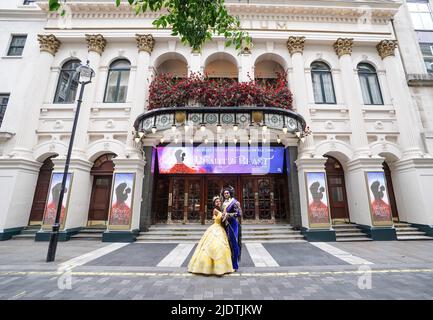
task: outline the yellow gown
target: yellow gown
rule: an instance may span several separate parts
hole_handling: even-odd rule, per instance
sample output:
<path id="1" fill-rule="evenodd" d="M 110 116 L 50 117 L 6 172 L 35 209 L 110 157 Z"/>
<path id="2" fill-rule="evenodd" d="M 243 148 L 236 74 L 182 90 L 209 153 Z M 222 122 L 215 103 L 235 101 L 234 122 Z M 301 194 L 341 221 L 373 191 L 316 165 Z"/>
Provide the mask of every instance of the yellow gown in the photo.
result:
<path id="1" fill-rule="evenodd" d="M 201 274 L 214 275 L 222 275 L 228 273 L 234 272 L 232 265 L 231 252 L 226 232 L 221 224 L 222 216 L 221 211 L 215 218 L 215 222 L 207 229 L 199 242 L 197 247 L 188 265 L 188 272 Z"/>

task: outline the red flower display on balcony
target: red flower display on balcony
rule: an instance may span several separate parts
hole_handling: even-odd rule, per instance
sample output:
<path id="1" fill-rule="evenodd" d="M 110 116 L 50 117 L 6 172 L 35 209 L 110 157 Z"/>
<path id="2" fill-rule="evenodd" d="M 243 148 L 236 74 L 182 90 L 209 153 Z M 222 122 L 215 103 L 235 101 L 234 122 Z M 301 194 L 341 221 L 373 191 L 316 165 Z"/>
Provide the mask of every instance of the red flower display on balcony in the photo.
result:
<path id="1" fill-rule="evenodd" d="M 228 106 L 259 105 L 288 109 L 292 109 L 292 95 L 288 87 L 286 74 L 280 72 L 276 79 L 262 79 L 257 81 L 251 80 L 248 82 L 239 82 L 235 79 L 223 78 L 209 78 L 196 73 L 187 78 L 177 78 L 169 74 L 161 74 L 155 77 L 151 83 L 149 91 L 148 108 L 149 110 L 157 108 L 182 106 L 199 104 L 200 105 L 210 107 Z"/>

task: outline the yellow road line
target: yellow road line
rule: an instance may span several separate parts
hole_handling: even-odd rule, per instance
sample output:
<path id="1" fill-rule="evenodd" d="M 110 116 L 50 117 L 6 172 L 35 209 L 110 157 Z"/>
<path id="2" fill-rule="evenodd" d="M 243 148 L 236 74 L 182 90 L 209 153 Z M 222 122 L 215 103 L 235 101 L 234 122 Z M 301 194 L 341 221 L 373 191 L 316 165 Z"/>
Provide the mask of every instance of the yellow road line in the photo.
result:
<path id="1" fill-rule="evenodd" d="M 226 275 L 222 277 L 288 277 L 307 276 L 350 275 L 371 273 L 372 274 L 401 273 L 433 273 L 433 269 L 374 269 L 366 271 L 367 270 L 361 270 L 324 271 L 313 271 L 291 272 L 260 272 L 256 273 L 252 272 L 239 272 Z M 185 272 L 104 272 L 92 271 L 88 272 L 73 271 L 68 273 L 73 276 L 97 276 L 128 277 L 160 277 L 164 276 L 181 277 L 188 277 L 196 275 Z M 0 271 L 0 276 L 59 276 L 63 274 L 63 272 L 51 271 Z"/>

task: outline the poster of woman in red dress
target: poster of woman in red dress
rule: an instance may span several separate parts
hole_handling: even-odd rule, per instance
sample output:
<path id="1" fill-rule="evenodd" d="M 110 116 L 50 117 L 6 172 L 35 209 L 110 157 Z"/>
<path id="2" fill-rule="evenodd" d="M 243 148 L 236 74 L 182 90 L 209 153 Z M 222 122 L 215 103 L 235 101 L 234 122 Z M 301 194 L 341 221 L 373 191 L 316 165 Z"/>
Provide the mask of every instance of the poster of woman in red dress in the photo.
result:
<path id="1" fill-rule="evenodd" d="M 369 193 L 369 197 L 372 220 L 373 225 L 392 225 L 392 212 L 387 191 L 385 176 L 384 172 L 367 172 L 367 181 Z"/>
<path id="2" fill-rule="evenodd" d="M 114 176 L 113 190 L 112 193 L 111 206 L 109 224 L 111 226 L 115 226 L 114 229 L 129 229 L 131 223 L 132 211 L 133 195 L 135 175 L 134 173 L 115 173 Z"/>
<path id="3" fill-rule="evenodd" d="M 53 173 L 49 189 L 49 193 L 46 207 L 45 209 L 43 223 L 44 229 L 51 229 L 51 228 L 55 221 L 60 194 L 62 181 L 63 177 L 63 173 Z M 60 228 L 63 229 L 65 221 L 66 216 L 69 197 L 69 192 L 71 185 L 72 177 L 72 173 L 69 173 L 67 177 L 63 200 L 62 205 L 60 218 L 59 220 Z"/>
<path id="4" fill-rule="evenodd" d="M 308 210 L 309 224 L 311 228 L 318 227 L 329 227 L 330 223 L 329 210 L 328 200 L 326 186 L 326 177 L 324 172 L 307 172 L 306 177 L 308 200 Z"/>

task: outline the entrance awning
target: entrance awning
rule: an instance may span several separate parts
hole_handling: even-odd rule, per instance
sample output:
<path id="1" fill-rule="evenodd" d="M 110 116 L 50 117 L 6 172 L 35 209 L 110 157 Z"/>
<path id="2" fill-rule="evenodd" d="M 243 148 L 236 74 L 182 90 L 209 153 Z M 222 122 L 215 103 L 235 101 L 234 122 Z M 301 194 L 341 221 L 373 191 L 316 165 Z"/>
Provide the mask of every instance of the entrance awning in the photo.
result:
<path id="1" fill-rule="evenodd" d="M 289 109 L 261 106 L 218 107 L 207 107 L 186 106 L 182 107 L 159 108 L 148 111 L 140 115 L 136 120 L 134 124 L 136 143 L 147 137 L 155 138 L 163 132 L 171 129 L 174 133 L 183 126 L 187 130 L 191 129 L 204 131 L 209 130 L 217 135 L 229 131 L 249 132 L 253 130 L 261 129 L 282 135 L 290 135 L 294 137 L 302 138 L 307 128 L 306 123 L 303 117 L 297 113 Z"/>

